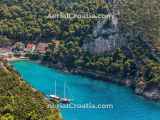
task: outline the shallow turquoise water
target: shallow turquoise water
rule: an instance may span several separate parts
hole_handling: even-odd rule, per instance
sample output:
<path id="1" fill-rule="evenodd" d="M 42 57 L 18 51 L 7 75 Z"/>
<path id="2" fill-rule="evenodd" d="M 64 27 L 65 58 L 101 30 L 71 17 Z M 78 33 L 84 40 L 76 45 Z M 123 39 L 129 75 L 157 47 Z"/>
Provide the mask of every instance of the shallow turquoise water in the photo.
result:
<path id="1" fill-rule="evenodd" d="M 67 81 L 67 96 L 68 96 L 72 99 L 74 99 L 74 103 L 79 103 L 77 104 L 84 103 L 105 104 L 113 104 L 114 108 L 112 109 L 62 109 L 62 114 L 65 120 L 160 120 L 160 106 L 159 104 L 150 102 L 144 99 L 133 94 L 131 90 L 127 88 L 113 84 L 104 82 L 103 81 L 93 80 L 82 76 L 67 74 L 61 72 L 54 69 L 51 69 L 35 63 L 30 61 L 16 61 L 11 63 L 14 67 L 30 85 L 37 89 L 46 95 L 52 93 L 50 92 L 54 93 L 54 80 L 58 81 L 57 82 L 57 93 L 59 96 L 63 96 L 63 89 L 64 81 Z"/>

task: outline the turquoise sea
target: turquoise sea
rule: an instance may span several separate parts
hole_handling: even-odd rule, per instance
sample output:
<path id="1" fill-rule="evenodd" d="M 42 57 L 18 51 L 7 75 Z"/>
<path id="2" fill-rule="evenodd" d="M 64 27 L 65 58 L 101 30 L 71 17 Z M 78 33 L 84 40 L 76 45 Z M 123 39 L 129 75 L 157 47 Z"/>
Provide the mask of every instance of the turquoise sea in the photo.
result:
<path id="1" fill-rule="evenodd" d="M 90 103 L 97 105 L 98 104 L 111 104 L 113 105 L 113 109 L 61 109 L 64 120 L 160 120 L 160 104 L 149 101 L 146 100 L 141 97 L 135 95 L 131 89 L 113 84 L 101 81 L 102 80 L 94 80 L 83 76 L 68 74 L 59 71 L 54 69 L 49 68 L 31 61 L 13 61 L 15 62 L 11 62 L 11 63 L 14 67 L 21 75 L 25 81 L 33 87 L 37 89 L 45 95 L 47 95 L 53 93 L 54 95 L 54 82 L 56 79 L 57 83 L 57 95 L 64 97 L 63 96 L 64 82 L 68 83 L 67 84 L 67 91 L 66 96 L 74 100 L 73 103 L 77 104 L 81 104 Z"/>

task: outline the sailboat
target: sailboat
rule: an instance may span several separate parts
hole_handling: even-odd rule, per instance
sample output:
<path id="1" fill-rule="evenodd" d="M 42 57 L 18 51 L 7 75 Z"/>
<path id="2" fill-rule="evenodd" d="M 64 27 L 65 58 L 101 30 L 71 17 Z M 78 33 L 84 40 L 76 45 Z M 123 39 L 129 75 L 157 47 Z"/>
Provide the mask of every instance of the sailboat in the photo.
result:
<path id="1" fill-rule="evenodd" d="M 56 79 L 55 82 L 55 93 L 54 94 L 50 94 L 49 96 L 51 100 L 58 100 L 59 102 L 60 98 L 60 97 L 56 95 L 56 91 L 57 93 L 56 88 Z"/>
<path id="2" fill-rule="evenodd" d="M 72 101 L 70 99 L 66 98 L 66 83 L 64 83 L 64 97 L 60 99 L 62 100 L 60 102 L 64 104 L 68 104 Z"/>

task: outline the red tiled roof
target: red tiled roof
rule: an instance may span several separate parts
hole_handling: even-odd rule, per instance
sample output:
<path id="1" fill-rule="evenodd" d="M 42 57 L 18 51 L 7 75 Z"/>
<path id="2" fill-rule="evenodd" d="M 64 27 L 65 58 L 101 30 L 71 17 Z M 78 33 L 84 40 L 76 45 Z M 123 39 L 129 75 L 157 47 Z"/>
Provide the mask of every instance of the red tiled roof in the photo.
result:
<path id="1" fill-rule="evenodd" d="M 41 53 L 45 53 L 47 51 L 48 45 L 47 43 L 39 43 L 37 46 L 36 50 Z"/>
<path id="2" fill-rule="evenodd" d="M 26 48 L 29 49 L 31 49 L 36 45 L 32 44 L 29 43 L 29 45 L 28 43 Z"/>

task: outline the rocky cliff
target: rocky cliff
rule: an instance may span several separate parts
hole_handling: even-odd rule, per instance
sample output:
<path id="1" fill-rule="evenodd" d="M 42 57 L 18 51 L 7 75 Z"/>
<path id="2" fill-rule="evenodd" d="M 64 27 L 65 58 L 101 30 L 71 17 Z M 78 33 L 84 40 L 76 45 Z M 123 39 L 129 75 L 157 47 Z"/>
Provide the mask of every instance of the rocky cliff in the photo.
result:
<path id="1" fill-rule="evenodd" d="M 83 48 L 93 54 L 100 54 L 106 52 L 114 51 L 117 48 L 119 48 L 125 45 L 126 43 L 126 39 L 122 33 L 120 33 L 118 22 L 118 19 L 116 15 L 110 15 L 110 18 L 102 20 L 99 20 L 99 21 L 95 26 L 93 30 L 93 39 L 88 42 L 86 42 L 83 44 Z M 88 41 L 87 39 L 86 41 Z"/>

